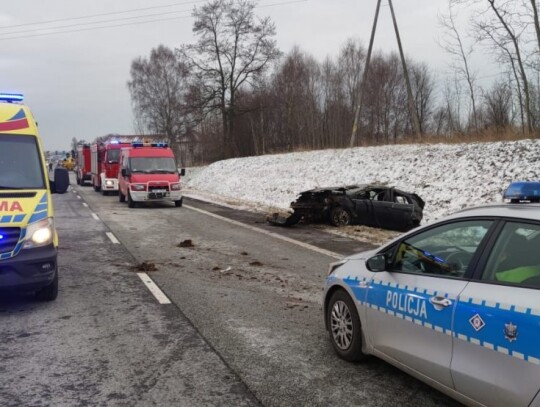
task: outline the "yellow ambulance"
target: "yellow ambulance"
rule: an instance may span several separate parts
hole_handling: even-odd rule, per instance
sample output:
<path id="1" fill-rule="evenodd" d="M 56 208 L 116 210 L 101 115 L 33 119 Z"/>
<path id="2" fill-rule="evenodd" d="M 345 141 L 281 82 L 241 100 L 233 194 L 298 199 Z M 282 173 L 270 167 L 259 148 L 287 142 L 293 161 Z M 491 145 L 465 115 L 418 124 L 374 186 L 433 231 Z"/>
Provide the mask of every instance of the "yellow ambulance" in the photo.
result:
<path id="1" fill-rule="evenodd" d="M 36 122 L 27 106 L 23 104 L 23 96 L 18 94 L 0 94 L 0 299 L 6 292 L 23 291 L 34 291 L 38 300 L 50 301 L 56 299 L 58 291 L 58 274 L 57 259 L 58 237 L 54 223 L 54 213 L 51 193 L 64 193 L 70 184 L 66 169 L 55 170 L 54 181 L 50 181 Z"/>

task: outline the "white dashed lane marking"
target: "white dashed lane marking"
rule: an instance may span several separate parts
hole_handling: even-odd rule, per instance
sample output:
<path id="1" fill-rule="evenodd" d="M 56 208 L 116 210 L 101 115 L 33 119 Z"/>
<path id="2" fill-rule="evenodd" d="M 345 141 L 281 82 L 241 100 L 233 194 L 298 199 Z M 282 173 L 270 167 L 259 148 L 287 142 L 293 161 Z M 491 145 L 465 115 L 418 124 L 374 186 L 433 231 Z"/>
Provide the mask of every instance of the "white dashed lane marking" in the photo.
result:
<path id="1" fill-rule="evenodd" d="M 342 259 L 344 256 L 340 254 L 327 250 L 287 237 L 255 227 L 233 220 L 227 218 L 198 208 L 187 205 L 182 206 L 186 208 L 232 224 L 238 226 L 248 229 L 252 231 L 267 235 L 286 242 L 291 243 L 312 251 L 334 258 L 338 259 Z"/>
<path id="2" fill-rule="evenodd" d="M 113 233 L 109 232 L 106 232 L 107 237 L 108 237 L 113 244 L 118 244 L 120 243 L 116 237 L 115 237 Z"/>
<path id="3" fill-rule="evenodd" d="M 95 213 L 91 212 L 91 215 L 95 220 L 99 221 L 100 220 L 99 218 Z"/>
<path id="4" fill-rule="evenodd" d="M 171 301 L 169 299 L 154 282 L 146 273 L 136 273 L 139 277 L 154 296 L 158 301 L 161 304 L 171 304 Z"/>
<path id="5" fill-rule="evenodd" d="M 84 202 L 83 201 L 82 205 L 87 208 L 88 208 L 88 204 Z"/>

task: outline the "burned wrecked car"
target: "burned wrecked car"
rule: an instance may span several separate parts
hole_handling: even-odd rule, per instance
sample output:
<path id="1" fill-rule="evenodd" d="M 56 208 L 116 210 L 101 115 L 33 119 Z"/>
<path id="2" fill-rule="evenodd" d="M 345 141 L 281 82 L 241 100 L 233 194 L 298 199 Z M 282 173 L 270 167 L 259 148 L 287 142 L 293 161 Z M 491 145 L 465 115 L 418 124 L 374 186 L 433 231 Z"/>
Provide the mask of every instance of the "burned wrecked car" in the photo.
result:
<path id="1" fill-rule="evenodd" d="M 405 231 L 420 225 L 423 215 L 424 202 L 417 194 L 405 192 L 392 187 L 373 185 L 351 185 L 353 186 L 314 189 L 300 193 L 299 198 L 290 204 L 294 212 L 288 217 L 283 217 L 278 214 L 269 217 L 268 221 L 273 224 L 283 226 L 291 226 L 301 221 L 308 222 L 328 222 L 335 226 L 343 226 L 356 224 L 401 231 Z"/>

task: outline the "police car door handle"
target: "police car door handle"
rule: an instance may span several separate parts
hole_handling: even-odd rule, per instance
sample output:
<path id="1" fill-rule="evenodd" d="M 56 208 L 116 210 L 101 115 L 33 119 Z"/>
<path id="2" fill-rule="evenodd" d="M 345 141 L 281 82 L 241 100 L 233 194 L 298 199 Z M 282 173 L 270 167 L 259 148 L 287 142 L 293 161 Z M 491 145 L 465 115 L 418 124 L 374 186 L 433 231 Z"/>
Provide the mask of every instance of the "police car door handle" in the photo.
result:
<path id="1" fill-rule="evenodd" d="M 449 307 L 451 304 L 452 306 L 452 301 L 448 299 L 449 298 L 435 296 L 435 297 L 430 298 L 430 303 L 436 306 L 445 307 Z"/>

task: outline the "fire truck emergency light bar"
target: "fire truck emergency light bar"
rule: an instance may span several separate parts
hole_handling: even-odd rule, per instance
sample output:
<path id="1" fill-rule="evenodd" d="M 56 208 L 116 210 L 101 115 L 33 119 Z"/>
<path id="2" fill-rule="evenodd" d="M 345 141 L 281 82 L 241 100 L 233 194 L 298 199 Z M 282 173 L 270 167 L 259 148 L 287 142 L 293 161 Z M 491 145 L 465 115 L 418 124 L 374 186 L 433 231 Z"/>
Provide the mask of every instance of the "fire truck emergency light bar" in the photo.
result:
<path id="1" fill-rule="evenodd" d="M 168 147 L 168 144 L 163 142 L 155 143 L 134 142 L 133 142 L 132 145 L 132 147 L 160 147 L 164 148 Z"/>
<path id="2" fill-rule="evenodd" d="M 24 98 L 24 95 L 22 94 L 2 93 L 0 93 L 0 101 L 11 102 L 9 103 L 16 102 L 23 102 Z"/>

